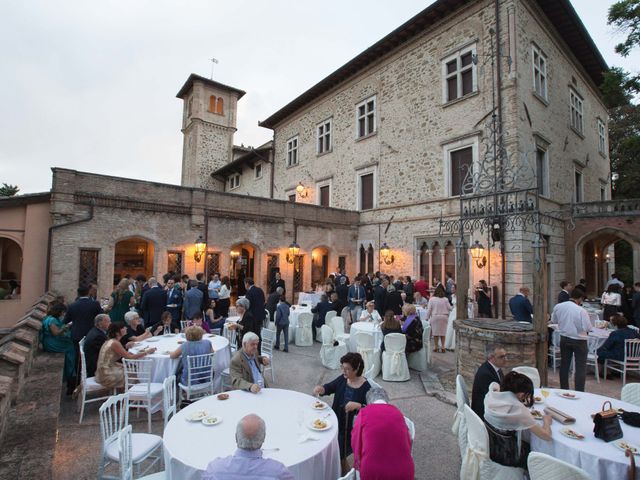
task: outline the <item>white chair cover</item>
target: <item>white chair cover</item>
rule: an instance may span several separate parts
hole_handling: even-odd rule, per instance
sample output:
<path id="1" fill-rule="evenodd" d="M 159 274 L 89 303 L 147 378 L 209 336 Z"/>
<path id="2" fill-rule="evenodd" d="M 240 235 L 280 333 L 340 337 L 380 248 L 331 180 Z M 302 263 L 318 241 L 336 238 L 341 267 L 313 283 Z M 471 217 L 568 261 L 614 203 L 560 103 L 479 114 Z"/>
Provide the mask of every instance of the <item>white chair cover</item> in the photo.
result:
<path id="1" fill-rule="evenodd" d="M 343 318 L 345 327 L 346 326 L 350 326 L 352 322 L 351 313 L 351 311 L 348 306 L 342 309 L 341 314 L 340 316 Z"/>
<path id="2" fill-rule="evenodd" d="M 423 324 L 423 346 L 420 350 L 411 353 L 407 356 L 409 368 L 423 372 L 428 369 L 429 359 L 429 353 L 431 350 L 430 346 L 431 328 L 427 322 L 423 322 L 428 324 L 425 328 Z"/>
<path id="3" fill-rule="evenodd" d="M 623 386 L 620 399 L 626 402 L 631 403 L 640 407 L 640 383 L 630 383 Z"/>
<path id="4" fill-rule="evenodd" d="M 456 380 L 456 401 L 457 409 L 454 415 L 454 421 L 452 427 L 452 433 L 457 436 L 461 457 L 463 459 L 467 448 L 467 428 L 464 413 L 464 405 L 470 405 L 466 383 L 461 375 L 457 375 Z"/>
<path id="5" fill-rule="evenodd" d="M 543 453 L 537 452 L 530 452 L 528 459 L 528 467 L 530 480 L 588 480 L 591 478 L 588 473 L 581 469 L 563 461 L 555 458 Z"/>
<path id="6" fill-rule="evenodd" d="M 339 478 L 337 479 L 340 480 L 356 480 L 356 472 L 354 468 L 352 468 L 346 475 Z"/>
<path id="7" fill-rule="evenodd" d="M 327 321 L 325 316 L 325 323 L 329 325 L 334 331 L 334 334 L 337 340 L 346 342 L 350 339 L 350 334 L 345 333 L 345 323 L 343 317 L 334 316 Z"/>
<path id="8" fill-rule="evenodd" d="M 364 363 L 364 371 L 369 372 L 372 368 L 371 374 L 374 378 L 379 374 L 381 367 L 381 353 L 379 348 L 375 348 L 375 342 L 374 337 L 372 334 L 364 332 L 357 332 L 354 337 L 356 342 L 356 351 L 362 356 Z"/>
<path id="9" fill-rule="evenodd" d="M 300 313 L 298 317 L 298 322 L 295 333 L 295 345 L 300 346 L 309 346 L 313 345 L 312 325 L 313 319 L 313 314 L 306 312 L 304 313 Z"/>
<path id="10" fill-rule="evenodd" d="M 334 346 L 334 334 L 332 329 L 326 325 L 322 325 L 321 329 L 322 345 L 320 352 L 320 356 L 323 366 L 330 369 L 336 369 L 340 368 L 340 358 L 347 354 L 347 348 L 345 342 L 338 342 L 338 346 Z"/>
<path id="11" fill-rule="evenodd" d="M 529 377 L 532 381 L 534 388 L 540 388 L 541 384 L 540 376 L 537 368 L 528 366 L 519 366 L 514 368 L 511 370 L 520 373 Z"/>
<path id="12" fill-rule="evenodd" d="M 382 366 L 383 380 L 388 381 L 406 381 L 410 379 L 410 374 L 405 353 L 406 341 L 406 335 L 399 333 L 391 333 L 386 335 L 384 340 L 385 346 L 385 350 L 382 355 Z"/>
<path id="13" fill-rule="evenodd" d="M 374 373 L 375 365 L 371 365 L 371 366 L 368 371 L 365 371 L 364 375 L 371 387 L 372 388 L 383 388 L 374 380 L 379 373 L 379 372 L 374 375 Z"/>

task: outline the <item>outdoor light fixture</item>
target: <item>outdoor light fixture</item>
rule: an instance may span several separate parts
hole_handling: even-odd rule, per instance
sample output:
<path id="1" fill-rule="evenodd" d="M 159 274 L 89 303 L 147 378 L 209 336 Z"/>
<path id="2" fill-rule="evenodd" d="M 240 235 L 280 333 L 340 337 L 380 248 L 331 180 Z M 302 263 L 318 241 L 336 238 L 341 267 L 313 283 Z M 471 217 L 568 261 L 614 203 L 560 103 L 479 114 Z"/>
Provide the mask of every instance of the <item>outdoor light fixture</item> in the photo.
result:
<path id="1" fill-rule="evenodd" d="M 292 264 L 294 263 L 296 257 L 299 253 L 300 248 L 296 241 L 295 241 L 290 244 L 286 258 L 287 263 Z"/>
<path id="2" fill-rule="evenodd" d="M 195 242 L 194 260 L 199 263 L 201 260 L 203 255 L 206 251 L 206 243 L 202 236 L 201 234 Z"/>
<path id="3" fill-rule="evenodd" d="M 308 191 L 306 187 L 300 182 L 299 183 L 296 187 L 296 191 L 300 198 L 306 198 L 308 195 Z"/>
<path id="4" fill-rule="evenodd" d="M 380 253 L 385 264 L 387 265 L 391 265 L 394 261 L 395 260 L 394 255 L 390 255 L 390 249 L 386 242 L 384 242 L 380 250 Z"/>
<path id="5" fill-rule="evenodd" d="M 484 248 L 482 244 L 477 240 L 473 244 L 470 249 L 472 257 L 475 261 L 478 268 L 483 268 L 487 265 L 487 260 L 486 256 L 483 256 Z"/>

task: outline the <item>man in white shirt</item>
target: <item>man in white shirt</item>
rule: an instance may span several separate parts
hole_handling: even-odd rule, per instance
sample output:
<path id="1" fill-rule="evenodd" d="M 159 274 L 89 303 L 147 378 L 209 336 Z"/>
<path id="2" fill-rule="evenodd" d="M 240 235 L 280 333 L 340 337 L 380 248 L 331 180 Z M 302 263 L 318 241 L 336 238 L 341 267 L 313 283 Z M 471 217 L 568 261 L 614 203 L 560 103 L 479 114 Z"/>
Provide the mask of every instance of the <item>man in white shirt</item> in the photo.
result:
<path id="1" fill-rule="evenodd" d="M 611 278 L 607 283 L 605 287 L 607 289 L 610 285 L 615 284 L 619 285 L 620 289 L 624 288 L 624 282 L 620 281 L 616 273 L 612 273 Z"/>
<path id="2" fill-rule="evenodd" d="M 587 340 L 588 332 L 592 329 L 588 314 L 582 306 L 583 294 L 580 289 L 573 289 L 569 301 L 557 304 L 553 309 L 551 321 L 558 324 L 558 329 L 560 336 L 560 351 L 561 355 L 560 382 L 562 389 L 569 389 L 569 371 L 572 359 L 575 359 L 575 390 L 584 391 L 586 372 L 586 365 L 588 350 Z"/>

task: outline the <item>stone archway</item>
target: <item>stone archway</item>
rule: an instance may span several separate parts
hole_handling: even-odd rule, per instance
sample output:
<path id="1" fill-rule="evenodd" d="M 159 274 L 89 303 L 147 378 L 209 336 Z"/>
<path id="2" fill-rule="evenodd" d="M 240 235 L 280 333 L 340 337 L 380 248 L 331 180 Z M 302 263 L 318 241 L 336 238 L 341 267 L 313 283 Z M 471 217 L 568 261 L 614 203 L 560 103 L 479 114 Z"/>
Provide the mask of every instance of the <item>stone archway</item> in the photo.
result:
<path id="1" fill-rule="evenodd" d="M 115 244 L 114 255 L 114 285 L 118 283 L 125 274 L 129 274 L 134 278 L 139 275 L 144 275 L 147 279 L 154 275 L 154 262 L 155 246 L 153 242 L 141 237 L 130 237 L 119 241 Z"/>
<path id="2" fill-rule="evenodd" d="M 323 285 L 329 274 L 329 249 L 323 246 L 319 246 L 312 249 L 311 282 L 311 286 L 315 289 L 317 285 Z"/>
<path id="3" fill-rule="evenodd" d="M 23 252 L 21 246 L 15 241 L 6 237 L 0 237 L 0 290 L 9 293 L 13 290 L 12 285 L 16 282 L 20 285 L 22 277 Z"/>
<path id="4" fill-rule="evenodd" d="M 245 295 L 246 291 L 244 284 L 244 278 L 251 277 L 255 282 L 256 265 L 259 250 L 256 245 L 248 242 L 241 242 L 231 246 L 230 253 L 231 260 L 229 270 L 229 277 L 232 289 L 232 296 L 235 300 L 236 297 Z"/>

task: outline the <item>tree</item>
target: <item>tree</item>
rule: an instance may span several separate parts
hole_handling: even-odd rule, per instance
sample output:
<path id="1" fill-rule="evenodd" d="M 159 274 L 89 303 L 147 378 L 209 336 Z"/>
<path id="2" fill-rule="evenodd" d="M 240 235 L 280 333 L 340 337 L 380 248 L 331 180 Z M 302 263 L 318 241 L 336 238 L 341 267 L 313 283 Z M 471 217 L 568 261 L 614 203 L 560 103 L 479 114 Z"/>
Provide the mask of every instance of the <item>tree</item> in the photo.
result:
<path id="1" fill-rule="evenodd" d="M 628 56 L 631 50 L 640 44 L 640 0 L 620 0 L 611 6 L 608 13 L 608 24 L 616 26 L 620 31 L 626 31 L 627 37 L 623 43 L 617 44 L 614 51 L 624 57 Z"/>
<path id="2" fill-rule="evenodd" d="M 15 185 L 11 185 L 6 183 L 3 183 L 2 187 L 0 187 L 0 197 L 8 197 L 15 196 L 18 192 L 19 191 L 19 187 Z"/>

